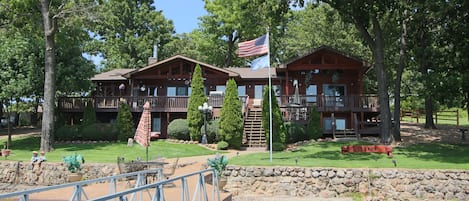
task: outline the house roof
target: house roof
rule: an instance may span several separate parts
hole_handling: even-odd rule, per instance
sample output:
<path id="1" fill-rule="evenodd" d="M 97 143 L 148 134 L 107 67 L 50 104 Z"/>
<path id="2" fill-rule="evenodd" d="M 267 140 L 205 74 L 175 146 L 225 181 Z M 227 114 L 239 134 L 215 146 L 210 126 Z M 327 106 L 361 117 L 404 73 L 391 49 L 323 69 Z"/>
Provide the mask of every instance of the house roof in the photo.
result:
<path id="1" fill-rule="evenodd" d="M 246 79 L 266 78 L 268 78 L 268 73 L 269 69 L 268 68 L 264 68 L 256 70 L 251 70 L 251 68 L 245 67 L 245 68 L 232 67 L 226 69 L 238 73 L 241 78 Z M 274 78 L 277 76 L 276 73 L 276 69 L 274 68 L 272 69 L 271 70 L 271 77 Z"/>
<path id="2" fill-rule="evenodd" d="M 176 55 L 174 56 L 173 56 L 164 60 L 151 64 L 143 68 L 141 68 L 135 71 L 130 72 L 123 76 L 127 77 L 131 76 L 133 74 L 142 72 L 156 67 L 160 65 L 168 62 L 174 60 L 181 59 L 189 61 L 200 65 L 209 68 L 219 71 L 227 73 L 230 77 L 235 77 L 240 75 L 234 72 L 221 68 L 202 62 L 182 55 Z"/>
<path id="3" fill-rule="evenodd" d="M 339 54 L 347 58 L 354 60 L 363 64 L 363 66 L 369 67 L 372 65 L 367 62 L 366 61 L 359 58 L 345 53 L 333 48 L 328 46 L 323 45 L 315 49 L 313 49 L 307 53 L 304 54 L 296 57 L 293 59 L 283 64 L 281 67 L 284 68 L 290 64 L 303 58 L 308 56 L 320 52 L 318 51 L 326 50 Z"/>
<path id="4" fill-rule="evenodd" d="M 98 74 L 91 78 L 92 81 L 99 81 L 116 80 L 127 80 L 127 78 L 122 75 L 124 75 L 128 73 L 137 70 L 135 69 L 113 69 L 113 70 L 106 72 Z"/>

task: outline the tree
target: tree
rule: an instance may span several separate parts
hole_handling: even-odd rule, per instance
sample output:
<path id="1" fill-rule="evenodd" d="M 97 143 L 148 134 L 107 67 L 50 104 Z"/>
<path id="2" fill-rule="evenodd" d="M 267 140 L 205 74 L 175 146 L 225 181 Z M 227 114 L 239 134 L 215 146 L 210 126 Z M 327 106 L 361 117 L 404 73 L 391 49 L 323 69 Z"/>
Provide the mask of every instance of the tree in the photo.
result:
<path id="1" fill-rule="evenodd" d="M 314 107 L 310 110 L 308 123 L 307 125 L 307 129 L 306 129 L 310 139 L 319 139 L 322 135 L 322 130 L 321 126 L 320 115 L 317 111 L 315 107 Z"/>
<path id="2" fill-rule="evenodd" d="M 220 123 L 220 130 L 221 140 L 228 142 L 231 147 L 238 149 L 242 146 L 243 126 L 243 121 L 242 106 L 240 100 L 238 96 L 238 89 L 235 80 L 229 79 L 226 85 L 226 92 L 223 101 L 223 105 L 221 110 Z"/>
<path id="3" fill-rule="evenodd" d="M 204 86 L 201 67 L 197 64 L 194 71 L 191 83 L 191 91 L 188 108 L 187 115 L 188 124 L 190 133 L 190 139 L 193 141 L 200 141 L 201 135 L 200 129 L 204 122 L 203 115 L 198 109 L 199 106 L 203 105 L 203 103 L 207 102 L 207 98 L 204 92 Z"/>
<path id="4" fill-rule="evenodd" d="M 92 101 L 88 102 L 85 108 L 83 115 L 83 121 L 82 125 L 83 129 L 85 127 L 93 124 L 96 123 L 97 119 L 96 116 L 96 112 L 94 110 L 92 102 L 90 102 Z"/>
<path id="5" fill-rule="evenodd" d="M 280 143 L 284 145 L 286 141 L 285 128 L 283 124 L 283 117 L 280 110 L 275 93 L 273 89 L 271 90 L 269 86 L 264 87 L 264 92 L 262 106 L 262 125 L 265 132 L 266 140 L 266 144 L 270 147 L 269 142 L 270 144 L 270 115 L 269 96 L 269 92 L 271 93 L 272 101 L 271 100 L 272 128 L 272 143 Z"/>
<path id="6" fill-rule="evenodd" d="M 118 130 L 118 140 L 125 141 L 129 138 L 133 138 L 135 129 L 132 114 L 130 110 L 130 106 L 123 102 L 121 102 L 118 112 L 116 122 L 116 126 Z"/>
<path id="7" fill-rule="evenodd" d="M 382 123 L 381 128 L 381 141 L 384 143 L 388 143 L 392 141 L 391 130 L 392 126 L 391 119 L 391 115 L 389 101 L 387 71 L 385 64 L 385 42 L 383 32 L 382 20 L 391 12 L 395 9 L 395 2 L 393 1 L 388 2 L 376 1 L 369 2 L 365 1 L 337 0 L 327 0 L 326 3 L 330 4 L 333 8 L 337 9 L 344 19 L 354 24 L 361 35 L 372 52 L 372 57 L 374 61 L 374 68 L 378 82 L 378 92 L 380 104 L 380 118 Z"/>
<path id="8" fill-rule="evenodd" d="M 171 40 L 171 35 L 175 33 L 172 21 L 165 19 L 161 11 L 157 11 L 153 4 L 154 0 L 111 0 L 102 2 L 99 8 L 99 14 L 94 23 L 95 26 L 90 30 L 94 34 L 95 41 L 89 48 L 91 54 L 99 54 L 103 56 L 104 68 L 107 70 L 119 68 L 139 68 L 146 65 L 148 58 L 152 55 L 153 45 L 163 46 Z"/>

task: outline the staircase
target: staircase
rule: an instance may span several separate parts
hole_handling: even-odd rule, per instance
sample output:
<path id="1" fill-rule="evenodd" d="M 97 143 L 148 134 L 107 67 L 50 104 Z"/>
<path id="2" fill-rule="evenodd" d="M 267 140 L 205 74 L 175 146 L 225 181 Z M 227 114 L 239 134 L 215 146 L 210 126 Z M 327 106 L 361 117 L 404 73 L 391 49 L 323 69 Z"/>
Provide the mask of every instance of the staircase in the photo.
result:
<path id="1" fill-rule="evenodd" d="M 258 148 L 262 148 L 266 147 L 264 130 L 262 127 L 262 112 L 260 108 L 252 108 L 248 113 L 248 115 L 245 120 L 244 123 L 244 138 L 243 142 L 245 142 L 245 146 L 249 147 Z"/>

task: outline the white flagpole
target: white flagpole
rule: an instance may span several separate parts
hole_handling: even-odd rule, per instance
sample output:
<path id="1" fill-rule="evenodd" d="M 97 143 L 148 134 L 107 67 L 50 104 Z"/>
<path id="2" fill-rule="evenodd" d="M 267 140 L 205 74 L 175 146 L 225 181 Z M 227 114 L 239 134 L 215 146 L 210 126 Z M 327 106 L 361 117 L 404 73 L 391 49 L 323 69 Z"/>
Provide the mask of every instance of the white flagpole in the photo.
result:
<path id="1" fill-rule="evenodd" d="M 268 70 L 269 84 L 269 90 L 271 90 L 267 93 L 269 93 L 269 120 L 270 118 L 269 125 L 269 144 L 270 142 L 269 149 L 270 147 L 269 153 L 270 157 L 270 161 L 272 164 L 272 95 L 271 93 L 273 89 L 272 90 L 271 75 L 270 56 L 270 46 L 269 35 L 269 31 L 267 31 L 266 40 L 267 40 L 268 48 L 267 57 L 268 55 L 268 66 L 269 72 Z"/>

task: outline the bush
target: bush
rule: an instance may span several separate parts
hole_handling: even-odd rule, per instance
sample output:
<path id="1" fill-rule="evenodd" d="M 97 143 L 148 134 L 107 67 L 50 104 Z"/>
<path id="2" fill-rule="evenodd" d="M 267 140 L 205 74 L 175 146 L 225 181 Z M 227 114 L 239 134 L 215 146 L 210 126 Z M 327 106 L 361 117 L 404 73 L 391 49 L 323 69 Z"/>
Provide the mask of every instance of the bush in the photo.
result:
<path id="1" fill-rule="evenodd" d="M 287 122 L 286 124 L 285 122 L 286 132 L 286 139 L 287 143 L 294 143 L 299 141 L 308 140 L 309 140 L 309 136 L 307 135 L 305 131 L 305 127 L 303 124 L 299 124 L 294 122 Z"/>
<path id="2" fill-rule="evenodd" d="M 220 150 L 226 150 L 228 148 L 229 144 L 225 141 L 221 141 L 217 143 L 217 149 Z"/>
<path id="3" fill-rule="evenodd" d="M 176 119 L 172 121 L 171 121 L 169 125 L 168 126 L 168 138 L 182 140 L 190 140 L 189 130 L 188 123 L 186 119 Z"/>
<path id="4" fill-rule="evenodd" d="M 112 141 L 117 139 L 117 135 L 118 135 L 117 131 L 112 124 L 104 123 L 96 123 L 83 127 L 81 134 L 83 140 L 103 140 Z"/>
<path id="5" fill-rule="evenodd" d="M 88 101 L 83 114 L 83 120 L 82 125 L 85 127 L 92 124 L 96 123 L 97 119 L 95 111 L 93 107 L 93 105 L 91 101 Z"/>
<path id="6" fill-rule="evenodd" d="M 316 140 L 323 136 L 322 128 L 321 127 L 320 116 L 319 111 L 318 113 L 314 107 L 313 107 L 310 112 L 309 119 L 307 127 L 307 130 L 308 136 L 312 139 Z"/>
<path id="7" fill-rule="evenodd" d="M 119 109 L 116 122 L 116 126 L 119 132 L 118 136 L 118 140 L 126 142 L 128 138 L 133 138 L 135 130 L 133 120 L 132 114 L 128 105 L 122 102 L 121 101 Z"/>
<path id="8" fill-rule="evenodd" d="M 76 140 L 79 138 L 78 135 L 78 127 L 76 126 L 64 125 L 60 127 L 55 131 L 54 139 L 60 141 L 65 141 Z"/>
<path id="9" fill-rule="evenodd" d="M 219 140 L 218 136 L 219 124 L 220 120 L 219 119 L 215 119 L 217 120 L 214 120 L 207 122 L 207 131 L 206 136 L 207 134 L 207 142 L 211 144 L 212 143 L 216 142 Z M 201 128 L 201 132 L 203 135 L 204 131 L 204 126 L 202 126 Z"/>
<path id="10" fill-rule="evenodd" d="M 272 151 L 281 151 L 285 150 L 285 145 L 279 142 L 275 142 L 273 143 L 272 144 Z"/>

